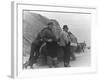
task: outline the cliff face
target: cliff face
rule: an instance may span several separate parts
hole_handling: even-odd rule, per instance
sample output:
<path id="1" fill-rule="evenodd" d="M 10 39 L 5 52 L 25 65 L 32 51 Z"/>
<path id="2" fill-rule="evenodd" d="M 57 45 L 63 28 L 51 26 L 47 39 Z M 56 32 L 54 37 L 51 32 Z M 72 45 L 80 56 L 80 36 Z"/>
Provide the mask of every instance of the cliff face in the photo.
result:
<path id="1" fill-rule="evenodd" d="M 50 20 L 45 17 L 40 15 L 41 14 L 31 13 L 27 11 L 24 11 L 23 16 L 23 50 L 24 48 L 23 52 L 24 50 L 24 55 L 25 55 L 30 53 L 30 49 L 32 41 L 34 41 L 35 38 L 40 31 L 45 27 L 46 27 L 46 25 L 49 21 Z"/>
<path id="2" fill-rule="evenodd" d="M 46 26 L 47 24 L 47 23 L 51 21 L 54 22 L 55 26 L 54 24 L 54 29 L 53 30 L 57 38 L 58 38 L 60 33 L 61 29 L 58 22 L 56 20 L 52 20 L 45 17 L 39 14 L 35 13 L 31 13 L 27 11 L 24 11 L 23 16 L 23 54 L 26 55 L 30 53 L 30 49 L 32 41 L 34 41 L 34 39 L 35 39 L 37 35 L 44 27 L 48 27 Z"/>
<path id="3" fill-rule="evenodd" d="M 24 38 L 28 39 L 31 43 L 37 35 L 39 31 L 40 33 L 41 29 L 43 29 L 49 21 L 50 20 L 40 15 L 35 13 L 25 12 L 24 11 L 23 20 L 23 34 Z"/>

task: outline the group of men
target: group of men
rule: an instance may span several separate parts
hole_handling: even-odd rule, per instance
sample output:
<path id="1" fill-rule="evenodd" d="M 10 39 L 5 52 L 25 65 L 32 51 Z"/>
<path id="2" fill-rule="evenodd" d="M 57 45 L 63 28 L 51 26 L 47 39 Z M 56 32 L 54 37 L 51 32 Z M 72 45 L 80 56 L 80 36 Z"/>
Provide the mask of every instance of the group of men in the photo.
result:
<path id="1" fill-rule="evenodd" d="M 71 54 L 70 45 L 71 41 L 68 30 L 68 26 L 66 25 L 63 26 L 63 30 L 61 31 L 59 37 L 60 35 L 59 39 L 57 39 L 52 29 L 53 29 L 54 24 L 52 23 L 54 22 L 50 22 L 46 25 L 48 26 L 42 30 L 41 31 L 37 36 L 36 38 L 32 43 L 31 47 L 30 56 L 28 61 L 28 65 L 26 66 L 31 66 L 29 67 L 33 68 L 33 64 L 37 62 L 35 61 L 39 58 L 40 54 L 42 54 L 46 57 L 47 63 L 50 68 L 54 66 L 54 67 L 58 67 L 58 59 L 57 55 L 58 53 L 58 49 L 60 48 L 62 49 L 64 53 L 63 57 L 64 67 L 70 67 L 70 58 Z M 41 50 L 43 52 L 40 52 L 41 45 L 42 47 L 44 43 L 45 44 L 45 48 Z"/>

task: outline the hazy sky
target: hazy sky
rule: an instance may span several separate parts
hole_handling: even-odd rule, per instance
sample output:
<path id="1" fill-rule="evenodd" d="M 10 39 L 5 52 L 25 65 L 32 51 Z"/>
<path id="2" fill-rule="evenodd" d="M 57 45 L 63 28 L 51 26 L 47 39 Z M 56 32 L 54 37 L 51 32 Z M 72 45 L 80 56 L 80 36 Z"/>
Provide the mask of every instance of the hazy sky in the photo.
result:
<path id="1" fill-rule="evenodd" d="M 90 44 L 91 32 L 90 34 L 91 30 L 91 14 L 86 14 L 72 13 L 63 13 L 49 12 L 43 12 L 35 11 L 31 11 L 31 12 L 40 14 L 47 17 L 47 18 L 52 19 L 56 19 L 59 23 L 62 29 L 62 26 L 65 24 L 69 25 L 68 26 L 70 31 L 78 38 L 78 42 L 81 42 L 86 41 L 86 42 L 89 46 Z"/>

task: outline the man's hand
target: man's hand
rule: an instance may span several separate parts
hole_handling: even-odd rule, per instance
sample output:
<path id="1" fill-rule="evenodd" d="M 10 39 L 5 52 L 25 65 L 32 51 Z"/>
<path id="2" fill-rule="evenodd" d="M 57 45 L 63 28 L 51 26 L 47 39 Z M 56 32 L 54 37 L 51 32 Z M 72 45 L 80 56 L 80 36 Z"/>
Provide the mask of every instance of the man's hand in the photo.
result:
<path id="1" fill-rule="evenodd" d="M 43 41 L 43 39 L 40 39 L 40 41 Z"/>
<path id="2" fill-rule="evenodd" d="M 50 42 L 54 41 L 51 39 L 46 40 L 49 42 Z"/>

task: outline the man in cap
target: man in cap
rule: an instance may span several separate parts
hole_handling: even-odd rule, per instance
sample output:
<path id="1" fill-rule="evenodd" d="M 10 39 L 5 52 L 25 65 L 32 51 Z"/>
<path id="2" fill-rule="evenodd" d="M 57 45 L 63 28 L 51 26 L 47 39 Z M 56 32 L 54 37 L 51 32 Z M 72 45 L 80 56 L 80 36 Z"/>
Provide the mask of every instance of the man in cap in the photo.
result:
<path id="1" fill-rule="evenodd" d="M 68 27 L 69 26 L 65 25 L 64 24 L 63 29 L 61 32 L 60 36 L 60 40 L 59 44 L 62 48 L 64 52 L 64 58 L 63 56 L 64 60 L 64 67 L 70 67 L 70 39 L 68 33 Z"/>

